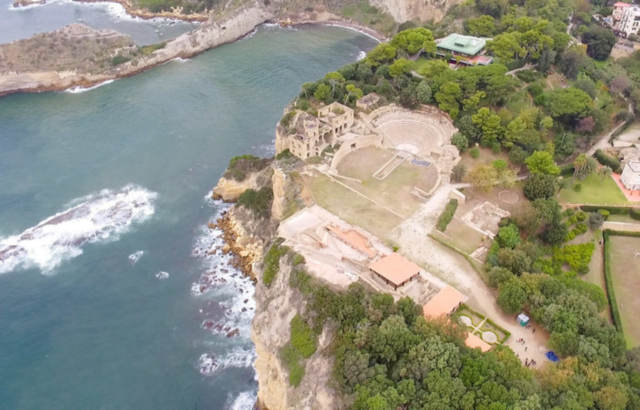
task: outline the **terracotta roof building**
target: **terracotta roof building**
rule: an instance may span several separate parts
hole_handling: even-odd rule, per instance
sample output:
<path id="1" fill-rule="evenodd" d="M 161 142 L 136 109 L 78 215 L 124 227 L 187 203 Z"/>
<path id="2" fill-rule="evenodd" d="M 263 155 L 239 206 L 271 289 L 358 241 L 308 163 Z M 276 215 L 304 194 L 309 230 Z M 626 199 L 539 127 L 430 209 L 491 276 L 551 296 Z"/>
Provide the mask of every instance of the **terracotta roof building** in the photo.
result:
<path id="1" fill-rule="evenodd" d="M 435 318 L 444 315 L 448 315 L 454 312 L 466 299 L 466 297 L 451 286 L 448 285 L 443 288 L 423 307 L 424 316 Z"/>
<path id="2" fill-rule="evenodd" d="M 396 253 L 392 253 L 381 258 L 375 262 L 369 265 L 371 271 L 395 289 L 402 286 L 414 278 L 419 275 L 421 268 L 415 264 Z"/>

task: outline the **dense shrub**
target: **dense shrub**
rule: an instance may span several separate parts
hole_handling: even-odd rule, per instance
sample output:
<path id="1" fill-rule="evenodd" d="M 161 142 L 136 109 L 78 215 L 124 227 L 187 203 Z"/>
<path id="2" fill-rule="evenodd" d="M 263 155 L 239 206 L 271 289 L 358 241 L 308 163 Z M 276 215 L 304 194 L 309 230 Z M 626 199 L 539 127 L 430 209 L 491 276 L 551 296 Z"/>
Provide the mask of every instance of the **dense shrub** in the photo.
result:
<path id="1" fill-rule="evenodd" d="M 640 220 L 640 208 L 633 208 L 629 210 L 629 213 L 630 217 L 636 220 Z"/>
<path id="2" fill-rule="evenodd" d="M 253 189 L 248 189 L 239 196 L 238 203 L 250 210 L 258 217 L 262 218 L 266 218 L 270 216 L 273 199 L 273 192 L 271 187 L 266 186 L 257 191 Z"/>
<path id="3" fill-rule="evenodd" d="M 473 158 L 478 158 L 480 156 L 480 152 L 479 148 L 475 147 L 473 147 L 469 152 L 470 156 Z"/>
<path id="4" fill-rule="evenodd" d="M 248 174 L 262 170 L 269 164 L 270 160 L 265 158 L 261 158 L 251 155 L 243 155 L 241 156 L 237 156 L 230 159 L 227 169 L 223 175 L 223 177 L 241 182 L 245 180 Z"/>
<path id="5" fill-rule="evenodd" d="M 289 248 L 285 246 L 281 246 L 285 239 L 277 238 L 265 256 L 263 260 L 264 271 L 263 272 L 263 282 L 266 286 L 270 286 L 277 274 L 279 270 L 280 266 L 280 259 L 288 252 Z"/>
<path id="6" fill-rule="evenodd" d="M 623 331 L 621 318 L 615 293 L 611 271 L 611 256 L 610 231 L 605 229 L 604 234 L 604 269 L 605 281 L 609 302 L 612 321 L 619 332 L 622 333 Z"/>
<path id="7" fill-rule="evenodd" d="M 545 76 L 541 73 L 533 69 L 529 69 L 527 70 L 523 70 L 516 73 L 516 76 L 521 80 L 527 83 L 531 83 L 544 77 Z"/>
<path id="8" fill-rule="evenodd" d="M 553 197 L 555 195 L 557 188 L 556 178 L 552 175 L 540 174 L 533 174 L 526 180 L 524 188 L 524 193 L 527 198 L 532 201 L 539 199 L 545 199 Z"/>
<path id="9" fill-rule="evenodd" d="M 446 205 L 445 209 L 439 218 L 436 226 L 439 231 L 445 232 L 447 226 L 451 221 L 457 209 L 458 203 L 457 199 L 451 199 L 447 205 Z"/>
<path id="10" fill-rule="evenodd" d="M 297 314 L 291 321 L 291 345 L 305 358 L 309 358 L 316 350 L 316 337 L 309 325 Z"/>
<path id="11" fill-rule="evenodd" d="M 598 149 L 595 154 L 595 157 L 600 164 L 604 166 L 609 166 L 614 172 L 619 173 L 621 170 L 621 164 L 619 160 L 604 153 L 602 150 Z"/>
<path id="12" fill-rule="evenodd" d="M 467 146 L 469 146 L 467 137 L 461 133 L 459 132 L 452 136 L 451 143 L 453 145 L 457 147 L 461 154 L 462 153 L 469 147 Z"/>
<path id="13" fill-rule="evenodd" d="M 466 167 L 462 164 L 456 164 L 453 168 L 452 170 L 451 179 L 452 182 L 462 182 L 466 173 Z"/>

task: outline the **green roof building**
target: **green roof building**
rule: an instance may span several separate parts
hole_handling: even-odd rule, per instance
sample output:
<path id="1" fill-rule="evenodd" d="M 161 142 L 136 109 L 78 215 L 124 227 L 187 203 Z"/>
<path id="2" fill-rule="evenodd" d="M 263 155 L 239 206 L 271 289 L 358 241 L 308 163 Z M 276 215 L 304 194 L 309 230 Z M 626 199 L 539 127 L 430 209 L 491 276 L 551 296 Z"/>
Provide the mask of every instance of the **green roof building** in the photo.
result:
<path id="1" fill-rule="evenodd" d="M 482 55 L 482 52 L 486 45 L 485 39 L 457 34 L 452 34 L 438 41 L 436 54 L 444 57 L 448 55 L 452 56 L 450 60 L 467 65 L 487 65 L 494 61 L 492 57 Z"/>

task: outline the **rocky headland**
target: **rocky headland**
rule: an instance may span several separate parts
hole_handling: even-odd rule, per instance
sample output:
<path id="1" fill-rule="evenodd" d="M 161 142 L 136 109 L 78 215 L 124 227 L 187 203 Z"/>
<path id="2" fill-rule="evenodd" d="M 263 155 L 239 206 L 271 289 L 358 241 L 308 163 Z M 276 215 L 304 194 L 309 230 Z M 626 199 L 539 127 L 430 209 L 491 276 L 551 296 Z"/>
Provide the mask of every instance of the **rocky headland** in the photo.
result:
<path id="1" fill-rule="evenodd" d="M 53 32 L 38 34 L 28 39 L 0 45 L 0 96 L 21 92 L 60 91 L 74 87 L 90 87 L 106 81 L 131 76 L 178 58 L 184 59 L 192 57 L 217 46 L 235 41 L 249 34 L 258 26 L 267 22 L 278 22 L 287 26 L 315 24 L 340 26 L 360 31 L 381 41 L 386 40 L 389 33 L 379 31 L 380 27 L 367 24 L 354 19 L 341 17 L 339 9 L 333 10 L 322 4 L 306 6 L 286 0 L 272 2 L 255 0 L 244 2 L 239 6 L 198 14 L 185 13 L 178 7 L 168 12 L 154 12 L 138 8 L 129 0 L 108 0 L 122 4 L 130 15 L 142 18 L 155 18 L 159 17 L 203 22 L 199 27 L 172 40 L 154 45 L 143 47 L 135 46 L 131 38 L 111 30 L 95 30 L 81 24 L 73 24 Z M 396 24 L 406 21 L 440 20 L 449 8 L 460 0 L 429 0 L 423 3 L 412 0 L 372 0 L 371 4 L 376 6 Z M 13 6 L 23 6 L 37 3 L 42 4 L 47 0 L 18 0 Z M 81 0 L 91 2 L 100 0 Z"/>

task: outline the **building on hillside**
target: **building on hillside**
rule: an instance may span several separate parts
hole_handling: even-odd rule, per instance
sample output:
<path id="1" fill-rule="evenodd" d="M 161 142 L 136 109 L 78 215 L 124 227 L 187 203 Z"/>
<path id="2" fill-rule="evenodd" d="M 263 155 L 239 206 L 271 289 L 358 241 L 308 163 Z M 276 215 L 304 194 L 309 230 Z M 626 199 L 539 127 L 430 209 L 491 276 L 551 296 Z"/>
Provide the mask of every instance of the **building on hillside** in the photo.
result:
<path id="1" fill-rule="evenodd" d="M 620 181 L 624 186 L 627 189 L 632 191 L 636 190 L 640 190 L 640 160 L 636 160 L 627 162 L 622 173 L 620 177 Z"/>
<path id="2" fill-rule="evenodd" d="M 485 39 L 457 34 L 452 34 L 442 39 L 437 40 L 437 47 L 436 54 L 441 57 L 448 58 L 449 56 L 450 62 L 469 66 L 482 65 L 488 65 L 492 63 L 493 59 L 492 57 L 484 55 L 483 51 L 486 45 Z"/>
<path id="3" fill-rule="evenodd" d="M 618 27 L 618 31 L 624 33 L 625 36 L 628 36 L 632 34 L 638 34 L 640 30 L 640 6 L 636 5 L 631 5 L 625 8 L 619 23 Z"/>
<path id="4" fill-rule="evenodd" d="M 348 132 L 354 122 L 354 113 L 352 109 L 336 102 L 335 102 L 319 109 L 317 117 L 304 112 L 299 112 L 293 120 L 293 133 L 286 135 L 278 135 L 276 142 L 278 152 L 288 149 L 293 154 L 301 159 L 305 159 L 315 156 L 319 156 L 325 148 L 335 145 L 337 142 L 337 138 Z"/>
<path id="5" fill-rule="evenodd" d="M 632 4 L 622 2 L 618 2 L 614 4 L 612 14 L 613 18 L 617 21 L 621 20 L 625 11 Z"/>
<path id="6" fill-rule="evenodd" d="M 383 256 L 383 257 L 369 265 L 369 268 L 372 273 L 381 279 L 388 285 L 392 286 L 396 290 L 400 287 L 411 281 L 419 275 L 421 268 L 397 253 L 392 253 L 389 255 Z"/>
<path id="7" fill-rule="evenodd" d="M 423 312 L 426 317 L 436 318 L 443 315 L 451 315 L 466 299 L 466 297 L 454 288 L 448 285 L 446 285 L 430 300 L 423 307 Z"/>

